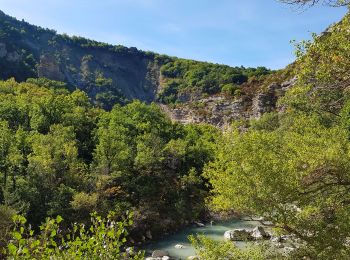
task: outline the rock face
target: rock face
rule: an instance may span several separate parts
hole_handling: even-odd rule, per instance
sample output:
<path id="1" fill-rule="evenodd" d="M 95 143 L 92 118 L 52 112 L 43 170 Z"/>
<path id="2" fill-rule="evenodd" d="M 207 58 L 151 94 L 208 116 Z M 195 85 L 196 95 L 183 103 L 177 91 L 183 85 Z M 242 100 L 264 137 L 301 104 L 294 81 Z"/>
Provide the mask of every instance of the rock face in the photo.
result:
<path id="1" fill-rule="evenodd" d="M 202 99 L 182 105 L 178 108 L 169 108 L 168 106 L 162 105 L 161 106 L 165 112 L 169 115 L 172 120 L 178 122 L 186 124 L 191 123 L 207 123 L 222 128 L 225 126 L 230 124 L 232 120 L 236 120 L 244 118 L 249 118 L 249 113 L 246 112 L 246 108 L 250 106 L 250 102 L 241 98 L 234 100 L 229 100 L 222 96 L 213 96 L 208 98 Z"/>
<path id="2" fill-rule="evenodd" d="M 55 31 L 41 28 L 13 18 L 0 11 L 0 28 L 10 35 L 2 38 L 0 44 L 0 79 L 7 79 L 13 77 L 19 81 L 23 81 L 28 78 L 45 77 L 49 79 L 63 81 L 88 93 L 90 97 L 94 99 L 97 93 L 107 93 L 113 96 L 120 96 L 129 100 L 138 99 L 149 103 L 155 100 L 156 95 L 159 84 L 161 62 L 155 58 L 155 54 L 121 46 L 114 46 L 81 38 L 69 38 L 63 35 L 58 35 Z M 12 32 L 9 28 L 20 28 L 24 32 L 17 35 L 14 41 Z"/>
<path id="3" fill-rule="evenodd" d="M 227 240 L 234 241 L 238 241 L 257 240 L 268 239 L 270 238 L 270 234 L 268 234 L 262 226 L 258 226 L 251 230 L 243 229 L 239 229 L 229 230 L 224 233 L 224 238 Z"/>
<path id="4" fill-rule="evenodd" d="M 256 240 L 269 239 L 270 237 L 271 236 L 267 233 L 266 232 L 262 226 L 258 226 L 254 228 L 251 234 L 252 238 Z"/>
<path id="5" fill-rule="evenodd" d="M 46 54 L 47 55 L 42 55 L 40 58 L 40 63 L 38 67 L 38 76 L 48 78 L 54 80 L 60 81 L 64 81 L 65 78 L 59 67 L 58 63 L 54 57 L 50 55 Z"/>
<path id="6" fill-rule="evenodd" d="M 6 44 L 1 42 L 0 43 L 0 58 L 4 59 L 8 62 L 12 63 L 16 63 L 21 60 L 21 55 L 16 51 L 9 52 L 7 49 Z"/>
<path id="7" fill-rule="evenodd" d="M 283 96 L 288 89 L 295 84 L 296 80 L 296 78 L 292 78 L 292 79 L 282 83 L 282 84 L 273 83 L 267 87 L 267 91 L 260 93 L 257 94 L 253 100 L 251 115 L 251 118 L 259 118 L 265 113 L 274 111 L 276 108 L 276 104 L 279 97 Z"/>
<path id="8" fill-rule="evenodd" d="M 191 123 L 207 123 L 223 129 L 230 125 L 231 122 L 235 120 L 248 119 L 256 119 L 261 117 L 265 113 L 284 109 L 277 107 L 277 99 L 284 95 L 287 90 L 295 84 L 296 79 L 294 78 L 280 84 L 274 83 L 268 86 L 266 90 L 258 92 L 252 97 L 243 96 L 232 100 L 220 95 L 208 97 L 209 98 L 191 100 L 175 108 L 171 108 L 165 105 L 161 105 L 162 108 L 170 117 L 174 121 L 186 124 Z"/>
<path id="9" fill-rule="evenodd" d="M 251 232 L 245 229 L 233 229 L 235 230 L 230 230 L 225 232 L 224 234 L 224 238 L 227 240 L 234 241 L 243 241 L 252 240 Z"/>

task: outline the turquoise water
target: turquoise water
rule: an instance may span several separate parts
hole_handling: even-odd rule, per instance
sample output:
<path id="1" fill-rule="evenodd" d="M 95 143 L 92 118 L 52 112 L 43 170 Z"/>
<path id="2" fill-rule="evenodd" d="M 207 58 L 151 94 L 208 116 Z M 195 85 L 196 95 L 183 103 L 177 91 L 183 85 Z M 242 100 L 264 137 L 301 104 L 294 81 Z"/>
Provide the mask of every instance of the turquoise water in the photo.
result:
<path id="1" fill-rule="evenodd" d="M 172 258 L 179 259 L 187 259 L 188 256 L 192 256 L 196 254 L 193 247 L 192 248 L 188 240 L 188 235 L 203 234 L 215 240 L 224 240 L 224 235 L 225 231 L 238 228 L 243 228 L 252 229 L 260 223 L 253 221 L 249 221 L 234 219 L 233 220 L 221 222 L 211 225 L 209 224 L 204 227 L 189 227 L 184 229 L 173 235 L 168 236 L 158 241 L 152 243 L 146 246 L 145 249 L 148 252 L 147 256 L 149 256 L 153 250 L 164 250 L 168 252 Z M 182 249 L 177 249 L 173 246 L 180 244 L 186 247 Z M 243 242 L 236 242 L 237 247 L 242 247 L 246 244 Z"/>

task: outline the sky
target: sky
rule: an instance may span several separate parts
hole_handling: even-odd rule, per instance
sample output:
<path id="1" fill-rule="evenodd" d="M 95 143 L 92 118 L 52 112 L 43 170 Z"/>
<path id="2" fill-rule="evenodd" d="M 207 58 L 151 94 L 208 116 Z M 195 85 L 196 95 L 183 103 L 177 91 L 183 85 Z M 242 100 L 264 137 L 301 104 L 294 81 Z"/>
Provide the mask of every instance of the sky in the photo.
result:
<path id="1" fill-rule="evenodd" d="M 56 30 L 60 33 L 64 33 L 81 36 L 96 40 L 113 44 L 118 44 L 168 55 L 235 66 L 244 66 L 249 67 L 264 66 L 274 69 L 283 68 L 294 60 L 294 47 L 289 41 L 294 40 L 299 41 L 305 39 L 309 39 L 312 32 L 319 33 L 326 29 L 330 24 L 340 20 L 348 10 L 344 8 L 333 8 L 324 6 L 302 9 L 279 3 L 277 0 L 68 0 L 0 0 L 0 10 L 19 19 L 23 19 L 29 23 Z"/>

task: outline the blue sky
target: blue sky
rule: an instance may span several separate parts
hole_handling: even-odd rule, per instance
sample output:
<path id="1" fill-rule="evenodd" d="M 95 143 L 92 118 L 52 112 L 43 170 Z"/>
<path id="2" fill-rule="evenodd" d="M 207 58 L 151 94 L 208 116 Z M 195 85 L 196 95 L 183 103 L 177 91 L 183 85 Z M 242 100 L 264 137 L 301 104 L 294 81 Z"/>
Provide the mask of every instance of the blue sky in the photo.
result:
<path id="1" fill-rule="evenodd" d="M 275 69 L 284 67 L 294 59 L 293 48 L 289 40 L 300 40 L 310 38 L 310 32 L 320 33 L 330 24 L 341 19 L 347 10 L 343 8 L 333 8 L 321 6 L 303 10 L 282 4 L 274 0 L 123 0 L 29 0 L 0 0 L 0 9 L 6 13 L 19 19 L 23 19 L 31 23 L 52 29 L 56 29 L 59 33 L 65 33 L 82 36 L 109 43 L 136 47 L 142 49 L 175 56 L 236 66 L 265 66 Z"/>

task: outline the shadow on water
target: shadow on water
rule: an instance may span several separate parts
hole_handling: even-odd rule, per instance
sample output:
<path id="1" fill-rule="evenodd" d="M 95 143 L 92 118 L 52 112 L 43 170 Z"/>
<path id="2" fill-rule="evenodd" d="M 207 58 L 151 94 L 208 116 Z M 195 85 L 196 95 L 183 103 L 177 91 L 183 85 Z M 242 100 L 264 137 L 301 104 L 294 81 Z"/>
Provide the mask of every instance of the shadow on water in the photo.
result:
<path id="1" fill-rule="evenodd" d="M 187 259 L 188 256 L 192 256 L 196 254 L 194 249 L 191 245 L 187 237 L 191 235 L 201 234 L 205 235 L 215 240 L 220 241 L 224 240 L 224 235 L 225 231 L 233 229 L 242 228 L 251 229 L 260 224 L 255 221 L 250 221 L 235 219 L 231 219 L 233 220 L 216 223 L 212 225 L 209 224 L 204 227 L 196 227 L 194 226 L 185 228 L 175 234 L 167 236 L 158 241 L 156 241 L 146 245 L 143 249 L 148 253 L 145 255 L 149 255 L 155 250 L 164 250 L 168 252 L 172 258 L 177 259 Z M 235 244 L 239 247 L 244 247 L 246 243 L 244 242 L 238 242 Z M 186 247 L 181 249 L 176 249 L 174 245 L 180 244 Z"/>

